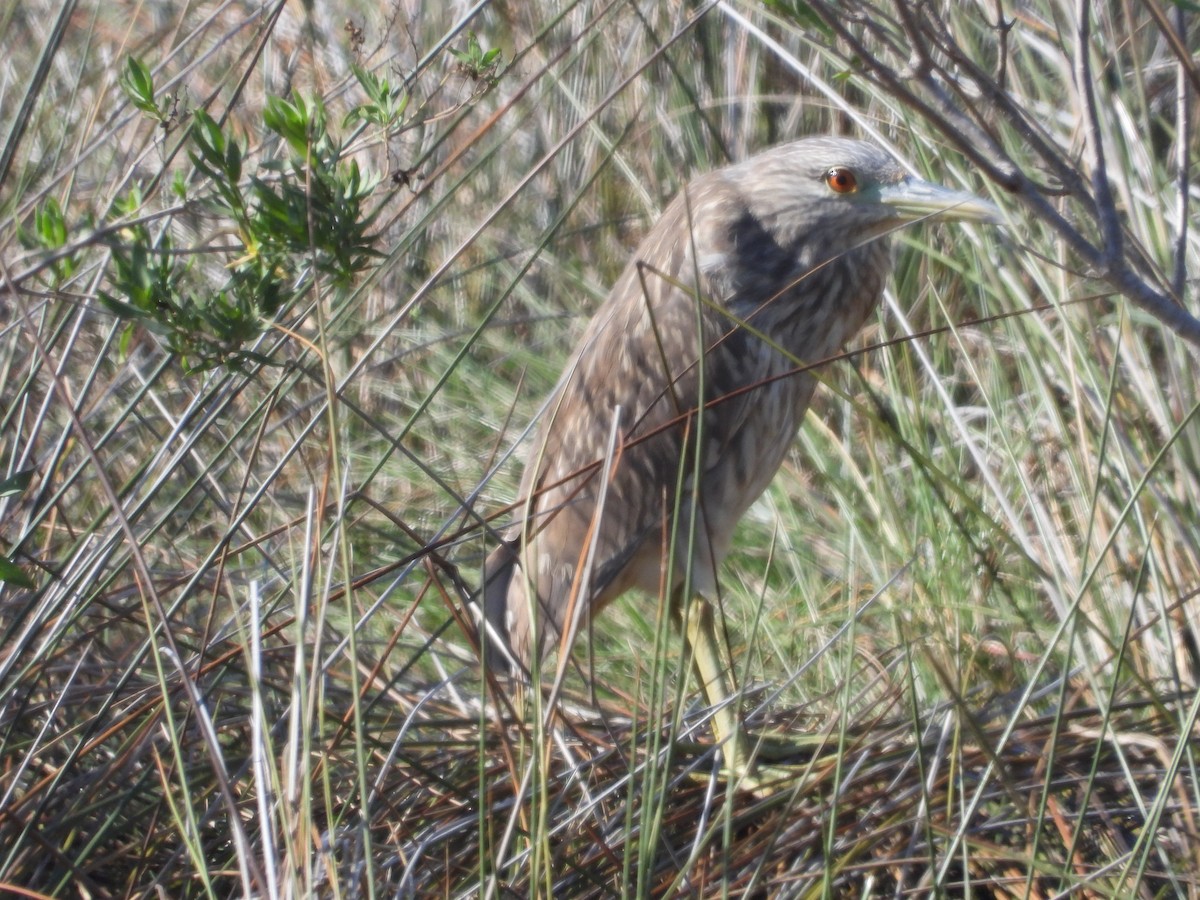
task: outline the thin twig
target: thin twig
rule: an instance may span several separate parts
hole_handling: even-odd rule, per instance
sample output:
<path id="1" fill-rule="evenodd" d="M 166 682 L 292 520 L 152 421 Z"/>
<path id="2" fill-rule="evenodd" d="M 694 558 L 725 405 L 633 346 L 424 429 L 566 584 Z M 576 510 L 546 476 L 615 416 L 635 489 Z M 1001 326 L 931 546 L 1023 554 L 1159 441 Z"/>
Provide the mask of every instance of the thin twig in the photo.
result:
<path id="1" fill-rule="evenodd" d="M 1189 218 L 1189 178 L 1191 127 L 1191 106 L 1189 68 L 1184 58 L 1178 58 L 1176 65 L 1176 132 L 1175 136 L 1178 234 L 1176 235 L 1172 287 L 1176 297 L 1183 301 L 1187 271 L 1187 249 Z M 1175 8 L 1175 27 L 1181 42 L 1186 38 L 1186 15 L 1182 4 Z"/>

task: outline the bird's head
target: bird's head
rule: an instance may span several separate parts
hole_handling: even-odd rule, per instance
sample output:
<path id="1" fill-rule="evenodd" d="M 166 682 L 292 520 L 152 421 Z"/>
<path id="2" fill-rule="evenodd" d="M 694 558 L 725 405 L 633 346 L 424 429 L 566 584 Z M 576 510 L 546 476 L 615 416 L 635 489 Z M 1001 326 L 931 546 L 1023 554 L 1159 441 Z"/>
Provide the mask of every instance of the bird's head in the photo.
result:
<path id="1" fill-rule="evenodd" d="M 972 194 L 911 177 L 883 149 L 872 143 L 844 138 L 822 137 L 800 140 L 774 148 L 728 170 L 754 214 L 793 241 L 845 241 L 859 246 L 910 222 L 933 217 L 945 220 L 1000 223 L 999 210 L 991 203 Z"/>

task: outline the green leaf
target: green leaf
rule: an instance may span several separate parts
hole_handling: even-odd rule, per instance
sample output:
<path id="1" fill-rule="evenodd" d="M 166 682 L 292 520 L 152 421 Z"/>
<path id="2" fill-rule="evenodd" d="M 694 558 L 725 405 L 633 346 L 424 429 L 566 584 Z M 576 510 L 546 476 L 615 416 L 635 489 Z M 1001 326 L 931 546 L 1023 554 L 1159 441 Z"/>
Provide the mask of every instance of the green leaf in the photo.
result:
<path id="1" fill-rule="evenodd" d="M 470 78 L 477 80 L 483 80 L 491 77 L 493 71 L 499 62 L 500 51 L 497 47 L 485 51 L 474 31 L 467 34 L 467 51 L 461 51 L 450 49 L 451 54 L 458 60 L 461 68 Z"/>
<path id="2" fill-rule="evenodd" d="M 163 117 L 154 96 L 153 80 L 148 68 L 137 58 L 131 56 L 126 59 L 126 65 L 119 77 L 119 83 L 124 93 L 137 108 L 148 114 L 157 121 L 161 121 Z"/>
<path id="3" fill-rule="evenodd" d="M 65 222 L 60 206 L 54 197 L 48 197 L 35 214 L 35 227 L 39 238 L 43 246 L 52 249 L 56 249 L 65 245 L 67 238 L 67 230 Z"/>
<path id="4" fill-rule="evenodd" d="M 808 31 L 815 30 L 827 37 L 833 37 L 833 31 L 828 25 L 813 9 L 810 4 L 800 0 L 766 0 L 766 5 L 784 17 L 788 18 L 795 24 Z"/>
<path id="5" fill-rule="evenodd" d="M 127 194 L 117 197 L 113 204 L 114 212 L 119 216 L 134 216 L 143 205 L 144 200 L 139 185 L 133 184 Z"/>
<path id="6" fill-rule="evenodd" d="M 373 100 L 378 102 L 381 96 L 385 91 L 381 89 L 380 81 L 379 77 L 369 70 L 363 68 L 356 64 L 352 64 L 351 69 L 356 79 L 362 87 L 365 93 Z"/>
<path id="7" fill-rule="evenodd" d="M 387 129 L 395 127 L 400 121 L 409 101 L 409 96 L 403 85 L 393 87 L 387 78 L 378 76 L 372 72 L 353 65 L 352 69 L 370 102 L 357 105 L 350 110 L 343 119 L 343 128 L 360 121 L 371 123 Z"/>
<path id="8" fill-rule="evenodd" d="M 111 312 L 119 318 L 126 319 L 142 320 L 150 316 L 148 311 L 120 300 L 104 291 L 99 291 L 98 298 L 102 304 Z"/>
<path id="9" fill-rule="evenodd" d="M 27 489 L 32 480 L 35 470 L 30 468 L 18 472 L 0 481 L 0 498 L 21 494 Z"/>
<path id="10" fill-rule="evenodd" d="M 240 181 L 242 170 L 243 151 L 235 139 L 228 142 L 225 157 L 225 173 L 233 183 Z"/>
<path id="11" fill-rule="evenodd" d="M 294 93 L 292 102 L 280 97 L 268 96 L 263 112 L 263 119 L 266 126 L 285 140 L 299 156 L 307 157 L 310 141 L 310 129 L 313 143 L 323 134 L 323 115 L 319 103 L 314 103 L 311 113 L 302 97 Z"/>
<path id="12" fill-rule="evenodd" d="M 34 589 L 36 586 L 33 580 L 18 566 L 8 558 L 0 555 L 0 583 L 5 583 L 28 589 Z"/>
<path id="13" fill-rule="evenodd" d="M 198 109 L 193 111 L 193 119 L 191 129 L 191 136 L 200 153 L 203 160 L 216 170 L 224 170 L 225 162 L 226 142 L 225 137 L 218 124 L 204 110 Z"/>
<path id="14" fill-rule="evenodd" d="M 133 336 L 135 332 L 133 323 L 129 323 L 122 331 L 118 342 L 119 354 L 122 360 L 127 359 Z"/>

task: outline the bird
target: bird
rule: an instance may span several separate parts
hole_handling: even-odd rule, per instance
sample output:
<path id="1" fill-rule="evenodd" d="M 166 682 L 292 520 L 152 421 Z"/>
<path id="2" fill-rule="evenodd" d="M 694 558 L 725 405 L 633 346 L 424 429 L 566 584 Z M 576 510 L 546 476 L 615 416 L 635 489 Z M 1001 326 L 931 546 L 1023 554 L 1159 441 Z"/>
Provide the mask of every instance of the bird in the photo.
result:
<path id="1" fill-rule="evenodd" d="M 975 195 L 916 179 L 875 142 L 822 135 L 795 140 L 695 178 L 676 196 L 640 244 L 588 325 L 549 397 L 526 453 L 518 520 L 484 561 L 480 607 L 486 667 L 496 673 L 529 672 L 552 646 L 565 654 L 588 621 L 616 598 L 634 589 L 657 599 L 665 590 L 690 647 L 691 665 L 713 709 L 713 730 L 730 769 L 746 774 L 750 765 L 731 703 L 731 678 L 713 622 L 719 569 L 739 520 L 775 476 L 797 433 L 817 383 L 811 367 L 836 355 L 878 306 L 893 263 L 888 235 L 908 223 L 931 217 L 968 222 L 1000 222 L 997 207 Z"/>

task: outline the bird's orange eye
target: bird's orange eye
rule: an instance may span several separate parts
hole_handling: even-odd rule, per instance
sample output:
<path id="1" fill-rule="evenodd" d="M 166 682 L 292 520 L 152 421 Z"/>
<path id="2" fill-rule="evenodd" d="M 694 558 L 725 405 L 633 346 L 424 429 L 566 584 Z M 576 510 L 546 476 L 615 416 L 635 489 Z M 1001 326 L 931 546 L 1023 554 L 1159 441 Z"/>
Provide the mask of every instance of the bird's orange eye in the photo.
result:
<path id="1" fill-rule="evenodd" d="M 832 191 L 842 194 L 853 193 L 857 188 L 857 178 L 850 169 L 843 166 L 835 166 L 828 171 L 825 176 L 825 182 Z"/>

